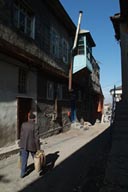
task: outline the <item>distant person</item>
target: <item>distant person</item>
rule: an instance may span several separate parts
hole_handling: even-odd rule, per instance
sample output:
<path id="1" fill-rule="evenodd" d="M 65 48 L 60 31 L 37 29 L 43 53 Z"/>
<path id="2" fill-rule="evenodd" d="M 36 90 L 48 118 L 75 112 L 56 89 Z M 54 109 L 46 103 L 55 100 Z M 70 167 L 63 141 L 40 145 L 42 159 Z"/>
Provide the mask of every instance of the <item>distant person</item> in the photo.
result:
<path id="1" fill-rule="evenodd" d="M 34 159 L 34 156 L 38 149 L 39 151 L 40 149 L 39 134 L 37 125 L 35 123 L 35 118 L 36 116 L 32 113 L 31 112 L 28 116 L 28 121 L 23 123 L 21 126 L 21 130 L 20 141 L 19 145 L 21 149 L 20 148 L 21 156 L 21 173 L 20 177 L 22 178 L 26 176 L 27 174 L 27 163 L 29 155 L 30 152 L 32 156 Z"/>

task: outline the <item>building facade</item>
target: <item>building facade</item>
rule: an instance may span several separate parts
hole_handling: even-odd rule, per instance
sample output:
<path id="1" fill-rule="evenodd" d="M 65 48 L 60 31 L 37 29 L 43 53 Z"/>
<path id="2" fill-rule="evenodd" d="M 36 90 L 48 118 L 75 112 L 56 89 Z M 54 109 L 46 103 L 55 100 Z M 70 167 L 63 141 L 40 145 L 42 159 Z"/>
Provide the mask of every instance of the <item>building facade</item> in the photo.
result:
<path id="1" fill-rule="evenodd" d="M 121 54 L 121 67 L 122 85 L 122 99 L 128 101 L 128 73 L 127 75 L 128 67 L 127 63 L 128 59 L 128 29 L 127 31 L 128 23 L 128 12 L 127 14 L 128 5 L 126 1 L 125 0 L 121 0 L 119 1 L 120 7 L 120 13 L 115 14 L 115 15 L 110 17 L 111 20 L 115 31 L 115 38 L 120 42 Z"/>
<path id="2" fill-rule="evenodd" d="M 74 83 L 75 88 L 77 83 L 77 93 L 79 94 L 79 98 L 77 104 L 78 105 L 76 113 L 77 113 L 77 117 L 79 120 L 83 117 L 84 121 L 88 121 L 92 123 L 93 124 L 95 123 L 97 119 L 101 121 L 103 109 L 104 96 L 103 95 L 100 83 L 100 68 L 97 61 L 96 60 L 93 55 L 93 49 L 96 45 L 92 37 L 90 32 L 87 30 L 80 30 L 78 42 L 78 45 L 77 52 L 74 58 L 73 75 L 74 81 L 76 81 L 76 83 Z"/>
<path id="3" fill-rule="evenodd" d="M 112 98 L 115 97 L 115 101 L 118 102 L 122 99 L 122 86 L 117 86 L 119 87 L 114 87 L 114 88 L 110 90 L 110 95 L 111 93 Z"/>
<path id="4" fill-rule="evenodd" d="M 93 112 L 94 122 L 97 117 L 97 111 L 99 100 L 99 95 L 102 95 L 99 80 L 99 66 L 89 62 L 83 69 L 74 73 L 73 78 L 73 82 L 75 93 L 74 97 L 71 99 L 68 89 L 70 56 L 70 52 L 73 44 L 73 40 L 75 36 L 76 27 L 59 1 L 38 0 L 38 4 L 35 0 L 2 0 L 0 4 L 0 133 L 0 147 L 6 146 L 15 143 L 16 139 L 20 139 L 20 129 L 22 122 L 26 121 L 28 117 L 28 113 L 31 111 L 35 113 L 37 118 L 36 121 L 39 127 L 39 131 L 41 136 L 45 137 L 52 134 L 60 132 L 69 127 L 71 122 L 70 120 L 69 113 L 74 106 L 73 110 L 77 115 L 77 120 L 83 118 L 86 120 L 90 120 Z M 97 89 L 96 87 L 97 82 L 99 87 Z M 91 48 L 93 42 L 91 39 Z M 97 91 L 99 88 L 100 92 Z"/>
<path id="5" fill-rule="evenodd" d="M 0 147 L 13 143 L 20 138 L 20 127 L 22 122 L 27 120 L 28 113 L 32 111 L 36 114 L 40 132 L 40 135 L 44 135 L 49 134 L 57 129 L 57 131 L 61 131 L 69 122 L 67 111 L 69 111 L 68 78 L 69 56 L 69 52 L 75 32 L 76 28 L 74 24 L 65 11 L 59 1 L 54 2 L 43 1 L 39 0 L 38 3 L 28 0 L 24 1 L 12 0 L 2 0 L 0 6 L 0 80 L 0 133 Z"/>

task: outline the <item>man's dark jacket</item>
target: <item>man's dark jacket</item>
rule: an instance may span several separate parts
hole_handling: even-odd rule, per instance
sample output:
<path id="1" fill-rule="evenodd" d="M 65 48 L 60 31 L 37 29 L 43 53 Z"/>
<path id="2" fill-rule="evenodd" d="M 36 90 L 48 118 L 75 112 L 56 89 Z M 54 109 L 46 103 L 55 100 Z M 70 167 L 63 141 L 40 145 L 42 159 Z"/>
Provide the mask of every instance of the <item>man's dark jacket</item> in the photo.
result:
<path id="1" fill-rule="evenodd" d="M 20 143 L 20 148 L 22 148 L 29 151 L 34 152 L 35 152 L 40 149 L 39 136 L 38 128 L 37 127 L 33 121 L 29 120 L 28 122 L 24 122 L 21 127 Z"/>

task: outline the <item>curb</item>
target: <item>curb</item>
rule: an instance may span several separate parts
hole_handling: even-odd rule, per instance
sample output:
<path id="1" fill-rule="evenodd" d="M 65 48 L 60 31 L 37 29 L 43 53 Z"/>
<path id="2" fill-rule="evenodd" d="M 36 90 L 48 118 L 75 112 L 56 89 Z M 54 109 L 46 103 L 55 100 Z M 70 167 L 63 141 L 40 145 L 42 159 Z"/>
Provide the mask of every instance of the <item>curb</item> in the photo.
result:
<path id="1" fill-rule="evenodd" d="M 18 153 L 20 149 L 18 148 L 14 149 L 12 149 L 12 150 L 1 153 L 0 154 L 0 160 L 2 160 L 9 157 L 10 156 Z"/>

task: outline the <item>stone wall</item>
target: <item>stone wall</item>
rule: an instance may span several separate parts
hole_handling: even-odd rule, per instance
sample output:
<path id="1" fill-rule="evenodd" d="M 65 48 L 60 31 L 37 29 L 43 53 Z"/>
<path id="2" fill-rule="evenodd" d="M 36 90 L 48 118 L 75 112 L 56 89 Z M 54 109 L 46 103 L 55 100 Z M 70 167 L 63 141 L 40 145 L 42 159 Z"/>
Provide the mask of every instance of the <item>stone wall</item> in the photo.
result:
<path id="1" fill-rule="evenodd" d="M 38 117 L 38 121 L 39 131 L 41 136 L 45 137 L 49 135 L 63 131 L 64 131 L 70 128 L 70 126 L 71 122 L 69 117 L 68 116 L 68 111 L 70 111 L 69 102 L 63 101 L 60 102 L 60 104 L 58 100 L 58 108 L 56 112 L 55 108 L 55 104 L 54 101 L 49 101 L 49 102 L 45 100 L 42 100 L 38 101 L 37 109 Z"/>

